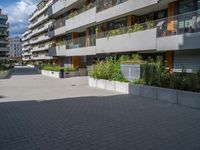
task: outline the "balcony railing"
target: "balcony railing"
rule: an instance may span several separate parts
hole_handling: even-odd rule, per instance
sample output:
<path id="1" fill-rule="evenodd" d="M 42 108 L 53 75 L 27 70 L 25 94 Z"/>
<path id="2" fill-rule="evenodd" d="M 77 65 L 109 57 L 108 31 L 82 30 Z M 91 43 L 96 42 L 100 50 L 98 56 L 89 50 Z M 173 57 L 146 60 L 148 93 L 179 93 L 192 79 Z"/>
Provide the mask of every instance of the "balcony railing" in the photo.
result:
<path id="1" fill-rule="evenodd" d="M 80 15 L 80 14 L 85 12 L 95 7 L 95 3 L 91 3 L 78 10 L 76 10 L 68 15 L 62 18 L 62 21 L 58 24 L 54 21 L 53 25 L 54 29 L 57 29 L 62 27 L 65 26 L 65 21 L 78 15 Z"/>
<path id="2" fill-rule="evenodd" d="M 57 43 L 53 43 L 49 46 L 52 47 L 61 46 L 65 45 L 66 47 L 66 49 L 74 49 L 78 48 L 87 47 L 95 46 L 96 44 L 96 42 L 95 37 L 92 37 L 88 39 L 88 43 L 87 40 L 87 38 L 85 37 L 80 37 L 78 38 L 73 39 L 65 41 L 64 41 Z"/>
<path id="3" fill-rule="evenodd" d="M 191 12 L 175 16 L 170 17 L 160 20 L 160 24 L 156 25 L 158 26 L 157 32 L 157 35 L 158 37 L 169 36 L 182 34 L 187 33 L 191 33 L 200 32 L 200 11 L 193 11 L 195 12 Z"/>
<path id="4" fill-rule="evenodd" d="M 123 27 L 116 29 L 104 32 L 99 32 L 97 29 L 97 35 L 96 33 L 97 38 L 101 38 L 115 36 L 124 34 L 136 32 L 150 29 L 155 28 L 157 24 L 157 21 L 147 21 L 147 22 L 139 24 L 137 24 L 137 23 L 132 26 L 124 27 Z"/>
<path id="5" fill-rule="evenodd" d="M 99 12 L 107 9 L 113 7 L 129 0 L 97 0 L 97 12 Z"/>

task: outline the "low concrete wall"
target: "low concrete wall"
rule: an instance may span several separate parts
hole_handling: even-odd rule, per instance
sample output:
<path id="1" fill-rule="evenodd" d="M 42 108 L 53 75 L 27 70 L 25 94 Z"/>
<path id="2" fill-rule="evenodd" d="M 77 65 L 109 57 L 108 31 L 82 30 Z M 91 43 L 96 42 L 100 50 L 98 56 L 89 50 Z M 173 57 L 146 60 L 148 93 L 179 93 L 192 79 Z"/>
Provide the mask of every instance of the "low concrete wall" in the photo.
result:
<path id="1" fill-rule="evenodd" d="M 9 69 L 9 70 L 2 72 L 0 72 L 0 79 L 4 79 L 8 77 L 12 74 L 13 70 L 14 69 Z"/>
<path id="2" fill-rule="evenodd" d="M 127 83 L 119 82 L 115 81 L 111 81 L 107 80 L 99 79 L 98 80 L 90 77 L 88 77 L 88 83 L 90 87 L 100 88 L 102 89 L 114 91 L 123 93 L 128 94 L 129 92 L 129 84 Z"/>
<path id="3" fill-rule="evenodd" d="M 93 78 L 89 77 L 88 79 L 88 83 L 90 87 L 94 87 L 103 89 L 108 90 L 119 92 L 127 94 L 140 96 L 167 102 L 174 104 L 182 105 L 184 106 L 196 108 L 200 108 L 200 93 L 191 92 L 175 90 L 175 89 L 162 88 L 158 87 L 150 86 L 135 84 L 125 83 L 121 82 L 104 80 L 100 79 L 97 80 Z"/>
<path id="4" fill-rule="evenodd" d="M 45 70 L 41 70 L 41 74 L 47 76 L 55 78 L 60 78 L 60 72 L 50 71 Z"/>

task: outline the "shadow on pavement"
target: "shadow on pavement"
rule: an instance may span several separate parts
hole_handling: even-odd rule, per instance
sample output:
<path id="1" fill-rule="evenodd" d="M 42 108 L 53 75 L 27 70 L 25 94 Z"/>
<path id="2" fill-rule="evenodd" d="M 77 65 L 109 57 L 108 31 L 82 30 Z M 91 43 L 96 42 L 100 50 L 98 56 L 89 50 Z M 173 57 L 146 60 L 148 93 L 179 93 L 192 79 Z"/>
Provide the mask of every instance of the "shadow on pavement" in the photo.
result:
<path id="1" fill-rule="evenodd" d="M 21 150 L 35 149 L 50 150 L 131 150 L 135 149 L 140 150 L 154 149 L 171 150 L 182 149 L 186 148 L 195 150 L 200 148 L 200 111 L 193 109 L 189 109 L 175 105 L 169 104 L 164 104 L 158 101 L 150 101 L 141 97 L 126 95 L 116 95 L 118 96 L 96 97 L 81 97 L 61 99 L 45 101 L 32 101 L 10 102 L 0 103 L 0 116 L 1 120 L 0 127 L 1 131 L 0 138 L 0 150 L 13 150 L 17 148 Z"/>

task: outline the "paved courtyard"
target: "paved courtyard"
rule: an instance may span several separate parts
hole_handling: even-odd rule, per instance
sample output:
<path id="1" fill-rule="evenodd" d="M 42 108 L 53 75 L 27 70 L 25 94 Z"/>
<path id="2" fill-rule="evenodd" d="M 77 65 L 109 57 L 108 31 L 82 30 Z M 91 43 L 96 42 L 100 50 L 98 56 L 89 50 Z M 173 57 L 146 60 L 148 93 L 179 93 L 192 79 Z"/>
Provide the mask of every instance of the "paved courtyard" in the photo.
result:
<path id="1" fill-rule="evenodd" d="M 17 68 L 10 79 L 0 80 L 0 150 L 200 150 L 200 110 L 188 108 L 161 102 L 155 100 L 143 98 L 135 96 L 130 96 L 103 90 L 91 88 L 87 86 L 87 78 L 81 77 L 66 79 L 55 79 L 38 75 L 34 69 L 28 68 Z"/>

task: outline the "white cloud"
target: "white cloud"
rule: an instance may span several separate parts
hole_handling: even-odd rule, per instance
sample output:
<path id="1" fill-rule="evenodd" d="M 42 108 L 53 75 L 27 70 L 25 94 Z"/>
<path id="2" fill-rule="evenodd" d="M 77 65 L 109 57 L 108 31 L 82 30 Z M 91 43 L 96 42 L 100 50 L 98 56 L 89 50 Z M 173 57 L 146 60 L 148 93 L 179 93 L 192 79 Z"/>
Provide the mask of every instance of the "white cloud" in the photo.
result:
<path id="1" fill-rule="evenodd" d="M 28 19 L 29 17 L 33 12 L 36 8 L 36 0 L 19 0 L 19 1 L 7 7 L 4 7 L 3 10 L 8 16 L 8 20 L 10 25 L 9 32 L 10 30 L 10 36 L 21 36 L 26 29 L 28 25 Z"/>

